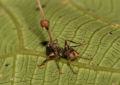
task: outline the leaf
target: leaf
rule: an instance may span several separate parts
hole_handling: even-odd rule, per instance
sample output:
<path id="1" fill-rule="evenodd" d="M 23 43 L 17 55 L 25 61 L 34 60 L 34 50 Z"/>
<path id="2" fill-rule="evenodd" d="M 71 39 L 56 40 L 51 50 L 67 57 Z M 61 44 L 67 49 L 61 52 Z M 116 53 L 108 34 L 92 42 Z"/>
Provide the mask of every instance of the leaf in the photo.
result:
<path id="1" fill-rule="evenodd" d="M 63 74 L 59 74 L 59 72 L 55 60 L 52 60 L 47 63 L 48 64 L 39 68 L 38 69 L 37 65 L 42 63 L 47 57 L 45 53 L 45 47 L 44 43 L 49 42 L 49 38 L 47 32 L 40 26 L 40 22 L 42 19 L 40 12 L 38 9 L 37 1 L 25 0 L 0 0 L 0 85 L 58 85 L 120 85 L 120 33 L 120 27 L 119 23 L 120 23 L 119 9 L 120 1 L 118 0 L 108 0 L 105 2 L 102 0 L 68 0 L 64 1 L 60 0 L 41 0 L 46 19 L 50 21 L 50 30 L 53 40 L 57 38 L 59 42 L 58 42 L 61 47 L 64 47 L 65 38 L 76 42 L 83 43 L 87 42 L 87 44 L 83 46 L 78 46 L 73 49 L 75 49 L 84 56 L 89 58 L 93 58 L 93 60 L 87 60 L 79 57 L 78 62 L 72 61 L 72 65 L 75 71 L 78 71 L 78 74 L 73 74 L 73 73 L 67 63 L 67 59 L 60 59 L 60 64 Z M 68 43 L 73 46 L 75 44 Z"/>

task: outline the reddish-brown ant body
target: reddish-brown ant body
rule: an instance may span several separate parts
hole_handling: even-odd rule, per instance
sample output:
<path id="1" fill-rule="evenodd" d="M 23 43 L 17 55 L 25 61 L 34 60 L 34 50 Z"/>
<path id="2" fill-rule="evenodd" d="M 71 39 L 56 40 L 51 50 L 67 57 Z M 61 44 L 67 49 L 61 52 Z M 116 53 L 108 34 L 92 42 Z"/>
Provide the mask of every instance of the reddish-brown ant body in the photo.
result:
<path id="1" fill-rule="evenodd" d="M 50 42 L 46 45 L 46 52 L 47 56 L 48 56 L 46 60 L 45 59 L 41 65 L 38 65 L 38 67 L 39 67 L 46 64 L 47 62 L 48 61 L 56 57 L 57 58 L 57 62 L 58 68 L 60 73 L 62 74 L 62 70 L 61 72 L 59 64 L 59 59 L 62 57 L 67 57 L 67 59 L 71 69 L 72 69 L 73 73 L 77 74 L 75 73 L 78 73 L 74 71 L 72 67 L 70 62 L 72 61 L 76 61 L 78 59 L 78 55 L 81 55 L 79 53 L 67 44 L 67 41 L 77 44 L 79 44 L 81 43 L 77 43 L 73 41 L 69 40 L 65 40 L 65 45 L 64 49 L 58 45 L 58 40 L 57 39 L 53 41 L 51 35 L 49 31 L 49 21 L 48 21 L 45 19 L 43 11 L 39 0 L 37 0 L 40 10 L 40 11 L 42 15 L 43 19 L 40 23 L 42 27 L 46 29 L 48 33 L 50 38 Z M 82 45 L 84 45 L 84 44 L 80 44 Z"/>

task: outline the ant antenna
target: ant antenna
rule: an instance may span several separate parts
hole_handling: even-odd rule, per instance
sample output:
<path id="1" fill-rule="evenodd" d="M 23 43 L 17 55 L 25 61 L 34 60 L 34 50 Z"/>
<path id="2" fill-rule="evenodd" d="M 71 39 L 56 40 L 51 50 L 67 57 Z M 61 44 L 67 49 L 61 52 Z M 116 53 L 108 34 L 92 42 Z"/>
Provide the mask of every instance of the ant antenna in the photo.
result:
<path id="1" fill-rule="evenodd" d="M 53 42 L 49 29 L 49 21 L 45 19 L 44 13 L 40 2 L 41 1 L 37 0 L 38 5 L 41 13 L 42 15 L 43 20 L 40 22 L 41 26 L 46 29 L 50 37 L 50 41 Z"/>

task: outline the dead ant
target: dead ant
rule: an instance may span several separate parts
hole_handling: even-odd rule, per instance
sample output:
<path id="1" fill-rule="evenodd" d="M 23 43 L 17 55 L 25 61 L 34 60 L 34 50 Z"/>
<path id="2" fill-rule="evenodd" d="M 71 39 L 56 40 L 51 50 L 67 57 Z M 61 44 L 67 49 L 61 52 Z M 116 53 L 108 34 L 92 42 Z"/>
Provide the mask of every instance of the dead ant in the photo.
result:
<path id="1" fill-rule="evenodd" d="M 57 59 L 57 65 L 60 73 L 62 74 L 62 71 L 60 70 L 59 59 L 62 57 L 67 57 L 67 59 L 71 69 L 72 69 L 73 73 L 77 74 L 75 73 L 78 73 L 74 71 L 71 65 L 71 61 L 76 61 L 78 59 L 78 55 L 81 55 L 79 53 L 70 46 L 67 44 L 67 41 L 77 44 L 79 44 L 81 43 L 77 43 L 73 41 L 69 40 L 65 40 L 65 45 L 64 49 L 58 45 L 58 41 L 56 38 L 53 42 L 49 29 L 49 21 L 48 21 L 45 19 L 43 11 L 39 0 L 37 0 L 41 14 L 42 14 L 43 19 L 40 23 L 42 27 L 46 29 L 48 33 L 50 38 L 50 42 L 46 45 L 46 53 L 48 57 L 46 57 L 48 58 L 44 60 L 41 65 L 36 65 L 39 67 L 46 64 L 46 62 L 56 57 Z M 80 44 L 82 45 L 84 45 L 84 44 Z"/>

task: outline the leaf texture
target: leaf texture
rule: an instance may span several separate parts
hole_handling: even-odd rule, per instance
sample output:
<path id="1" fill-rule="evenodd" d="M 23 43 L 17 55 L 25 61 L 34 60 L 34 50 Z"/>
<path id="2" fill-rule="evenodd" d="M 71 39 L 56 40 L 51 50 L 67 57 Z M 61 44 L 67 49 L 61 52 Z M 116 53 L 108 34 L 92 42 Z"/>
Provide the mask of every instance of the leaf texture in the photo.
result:
<path id="1" fill-rule="evenodd" d="M 46 19 L 50 21 L 50 31 L 53 39 L 57 38 L 60 46 L 64 48 L 65 39 L 66 39 L 81 43 L 88 43 L 82 46 L 78 45 L 74 48 L 83 56 L 89 58 L 93 58 L 93 60 L 87 60 L 80 57 L 77 62 L 74 61 L 71 63 L 74 69 L 74 70 L 78 72 L 77 74 L 73 74 L 68 64 L 66 59 L 60 59 L 60 65 L 61 69 L 64 74 L 60 74 L 57 67 L 56 60 L 52 60 L 47 63 L 47 65 L 41 67 L 37 67 L 37 65 L 42 63 L 47 57 L 45 53 L 45 47 L 44 43 L 50 40 L 48 35 L 46 31 L 40 26 L 40 22 L 42 19 L 40 12 L 38 8 L 37 0 L 30 1 L 32 0 L 0 0 L 0 85 L 120 85 L 120 24 L 120 20 L 119 11 L 120 5 L 119 0 L 106 0 L 106 2 L 103 0 L 63 0 L 40 0 L 42 4 Z M 75 44 L 69 43 L 70 46 L 75 46 Z"/>

